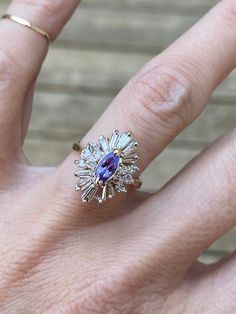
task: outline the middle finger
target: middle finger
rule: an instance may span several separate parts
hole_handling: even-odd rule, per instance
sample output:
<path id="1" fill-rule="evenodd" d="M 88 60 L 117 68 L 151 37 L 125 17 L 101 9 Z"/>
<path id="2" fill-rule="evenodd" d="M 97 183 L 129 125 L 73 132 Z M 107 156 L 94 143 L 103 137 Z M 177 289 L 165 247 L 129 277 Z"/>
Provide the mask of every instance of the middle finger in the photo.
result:
<path id="1" fill-rule="evenodd" d="M 116 98 L 99 120 L 82 141 L 82 146 L 85 146 L 87 142 L 96 140 L 100 133 L 109 136 L 114 129 L 131 131 L 140 144 L 140 167 L 142 171 L 150 162 L 178 133 L 195 119 L 205 107 L 212 92 L 236 65 L 236 39 L 235 35 L 236 25 L 236 18 L 235 14 L 236 6 L 235 1 L 227 0 L 220 3 L 189 31 L 163 53 L 148 63 L 127 85 Z"/>

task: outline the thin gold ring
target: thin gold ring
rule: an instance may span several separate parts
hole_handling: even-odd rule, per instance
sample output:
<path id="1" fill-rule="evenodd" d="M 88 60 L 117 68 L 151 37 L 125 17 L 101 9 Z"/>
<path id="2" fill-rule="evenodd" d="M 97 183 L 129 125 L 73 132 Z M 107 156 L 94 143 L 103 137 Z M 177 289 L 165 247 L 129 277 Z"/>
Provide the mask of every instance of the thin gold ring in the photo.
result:
<path id="1" fill-rule="evenodd" d="M 51 39 L 49 34 L 41 28 L 32 24 L 28 21 L 27 20 L 13 15 L 7 14 L 6 14 L 2 16 L 2 19 L 8 19 L 21 25 L 25 27 L 29 28 L 39 34 L 45 38 L 48 44 L 48 46 L 51 42 Z"/>

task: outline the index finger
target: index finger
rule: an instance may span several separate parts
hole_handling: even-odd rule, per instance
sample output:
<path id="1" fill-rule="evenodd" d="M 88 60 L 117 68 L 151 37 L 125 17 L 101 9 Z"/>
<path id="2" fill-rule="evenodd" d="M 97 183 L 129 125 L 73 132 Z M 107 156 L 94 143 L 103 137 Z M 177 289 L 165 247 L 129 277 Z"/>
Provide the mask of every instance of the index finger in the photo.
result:
<path id="1" fill-rule="evenodd" d="M 65 24 L 73 13 L 80 1 L 78 0 L 67 0 L 65 5 L 65 0 L 13 0 L 8 9 L 6 14 L 14 16 L 14 21 L 7 18 L 0 20 L 0 117 L 0 132 L 2 149 L 1 153 L 14 154 L 16 149 L 21 146 L 25 132 L 24 119 L 24 113 L 31 110 L 24 107 L 28 89 L 38 74 L 48 50 L 48 43 L 44 36 L 40 34 L 39 29 L 49 34 L 50 38 L 53 40 L 57 37 Z M 29 23 L 35 27 L 36 31 L 22 25 Z M 14 150 L 14 152 L 9 152 L 9 149 Z M 9 141 L 13 144 L 9 146 Z"/>

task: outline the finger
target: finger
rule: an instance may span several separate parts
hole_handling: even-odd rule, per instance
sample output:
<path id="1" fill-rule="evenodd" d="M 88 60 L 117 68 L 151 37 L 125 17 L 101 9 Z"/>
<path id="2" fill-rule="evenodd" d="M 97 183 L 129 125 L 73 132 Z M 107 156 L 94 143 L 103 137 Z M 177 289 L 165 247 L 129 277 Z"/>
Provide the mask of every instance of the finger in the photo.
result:
<path id="1" fill-rule="evenodd" d="M 48 46 L 47 42 L 43 36 L 32 30 L 7 19 L 0 20 L 0 94 L 1 98 L 0 109 L 0 127 L 1 143 L 7 149 L 3 151 L 8 151 L 9 142 L 12 143 L 11 147 L 15 150 L 18 144 L 22 142 L 22 136 L 25 132 L 24 119 L 23 111 L 31 111 L 25 108 L 25 102 L 26 95 L 30 86 L 35 79 L 40 69 L 47 52 Z M 28 0 L 13 0 L 7 11 L 8 14 L 14 15 L 27 20 L 48 32 L 53 41 L 56 38 L 71 15 L 79 3 L 79 0 L 68 0 L 66 6 L 64 0 L 55 0 L 51 1 L 47 0 L 40 1 Z"/>
<path id="2" fill-rule="evenodd" d="M 236 39 L 235 35 L 236 27 L 236 5 L 234 0 L 222 1 L 197 24 L 162 54 L 150 61 L 125 87 L 98 121 L 81 142 L 83 147 L 90 141 L 95 141 L 100 134 L 110 136 L 114 129 L 122 131 L 130 130 L 139 143 L 140 160 L 139 164 L 141 169 L 145 168 L 156 155 L 184 128 L 198 116 L 206 104 L 212 92 L 221 81 L 236 65 Z"/>
<path id="3" fill-rule="evenodd" d="M 133 250 L 147 254 L 162 252 L 161 258 L 164 260 L 166 265 L 174 264 L 177 269 L 186 270 L 211 244 L 228 231 L 236 224 L 236 201 L 235 197 L 236 185 L 235 181 L 236 165 L 236 128 L 210 147 L 189 164 L 189 165 L 155 196 L 145 202 L 145 208 L 138 209 L 130 215 L 128 223 L 132 223 L 133 227 L 131 233 L 138 229 L 141 237 L 145 235 L 145 250 L 144 252 L 139 244 Z M 142 221 L 142 230 L 139 225 Z"/>
<path id="4" fill-rule="evenodd" d="M 206 304 L 206 312 L 202 308 L 202 313 L 236 313 L 236 297 L 235 299 L 236 291 L 236 257 L 235 253 L 224 258 L 220 261 L 214 264 L 208 266 L 199 273 L 192 280 L 194 284 L 193 295 L 193 303 Z"/>

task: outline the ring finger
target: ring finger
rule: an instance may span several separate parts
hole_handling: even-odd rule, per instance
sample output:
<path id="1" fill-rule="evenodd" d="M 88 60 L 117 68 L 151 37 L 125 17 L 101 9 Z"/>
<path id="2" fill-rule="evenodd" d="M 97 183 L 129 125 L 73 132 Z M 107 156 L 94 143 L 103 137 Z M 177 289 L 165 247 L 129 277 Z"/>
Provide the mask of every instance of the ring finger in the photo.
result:
<path id="1" fill-rule="evenodd" d="M 236 43 L 235 32 L 236 28 L 235 9 L 235 1 L 226 0 L 221 2 L 213 9 L 197 24 L 163 53 L 148 63 L 127 85 L 116 98 L 93 128 L 89 132 L 81 142 L 84 147 L 87 142 L 96 140 L 99 134 L 103 134 L 109 136 L 114 128 L 121 131 L 131 130 L 140 145 L 140 169 L 143 170 L 150 162 L 177 134 L 197 117 L 206 105 L 212 92 L 236 65 Z"/>

